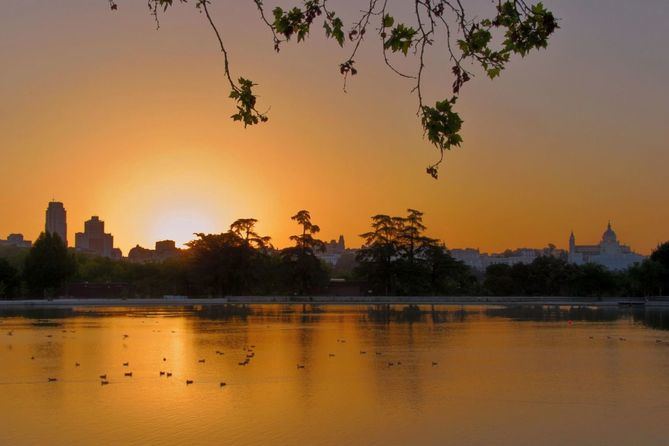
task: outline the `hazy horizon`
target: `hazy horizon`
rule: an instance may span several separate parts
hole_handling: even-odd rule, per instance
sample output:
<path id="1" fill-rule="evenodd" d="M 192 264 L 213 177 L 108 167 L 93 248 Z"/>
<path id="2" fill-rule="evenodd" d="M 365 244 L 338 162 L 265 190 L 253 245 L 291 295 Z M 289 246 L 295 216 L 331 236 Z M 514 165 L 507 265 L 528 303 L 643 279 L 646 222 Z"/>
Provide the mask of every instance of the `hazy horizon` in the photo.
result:
<path id="1" fill-rule="evenodd" d="M 579 243 L 597 243 L 610 219 L 621 241 L 644 255 L 669 237 L 669 190 L 666 186 L 667 137 L 669 53 L 656 48 L 669 39 L 669 3 L 657 0 L 638 5 L 619 0 L 606 2 L 544 1 L 562 21 L 547 49 L 514 59 L 499 79 L 491 81 L 479 75 L 465 87 L 458 105 L 464 119 L 464 146 L 447 154 L 438 182 L 423 171 L 437 154 L 423 138 L 409 84 L 384 69 L 376 41 L 367 41 L 357 63 L 360 72 L 343 93 L 338 64 L 348 51 L 323 40 L 319 28 L 305 45 L 286 44 L 278 56 L 272 49 L 271 37 L 258 20 L 254 3 L 227 5 L 235 14 L 225 14 L 214 4 L 211 8 L 230 47 L 234 73 L 256 80 L 262 107 L 271 107 L 269 123 L 245 130 L 228 118 L 234 111 L 222 73 L 222 62 L 210 29 L 190 4 L 169 9 L 157 31 L 144 3 L 119 2 L 119 11 L 111 13 L 106 2 L 63 1 L 57 4 L 12 0 L 3 4 L 0 19 L 0 57 L 6 61 L 0 74 L 0 238 L 17 231 L 33 241 L 43 228 L 46 205 L 53 198 L 66 204 L 70 245 L 86 219 L 98 214 L 125 255 L 136 244 L 151 248 L 156 240 L 169 239 L 182 243 L 194 232 L 224 232 L 235 218 L 256 217 L 260 233 L 270 235 L 277 246 L 286 246 L 297 227 L 290 218 L 298 209 L 309 209 L 325 240 L 344 235 L 349 246 L 358 246 L 373 214 L 403 214 L 408 207 L 423 210 L 429 235 L 441 238 L 449 248 L 471 247 L 493 252 L 516 247 L 542 247 L 550 243 L 565 249 L 571 229 Z M 452 81 L 445 57 L 433 50 L 426 85 L 431 101 L 448 92 Z M 350 20 L 355 1 L 343 1 L 342 15 Z"/>

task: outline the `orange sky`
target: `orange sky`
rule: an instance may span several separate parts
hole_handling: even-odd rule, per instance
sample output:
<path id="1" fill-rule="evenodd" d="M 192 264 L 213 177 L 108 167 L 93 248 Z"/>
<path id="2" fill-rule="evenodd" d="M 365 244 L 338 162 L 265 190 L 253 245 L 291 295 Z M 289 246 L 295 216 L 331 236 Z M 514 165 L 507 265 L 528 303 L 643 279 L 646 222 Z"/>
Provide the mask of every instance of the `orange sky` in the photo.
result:
<path id="1" fill-rule="evenodd" d="M 477 247 L 487 251 L 524 246 L 566 245 L 571 228 L 575 231 L 578 243 L 597 242 L 609 218 L 621 239 L 644 254 L 669 236 L 667 121 L 669 114 L 669 54 L 660 43 L 669 41 L 669 4 L 662 0 L 649 0 L 641 7 L 620 0 L 607 2 L 605 8 L 575 0 L 545 2 L 563 21 L 548 50 L 515 59 L 499 80 L 491 81 L 479 76 L 466 86 L 458 105 L 464 120 L 464 147 L 448 154 L 438 182 L 423 173 L 437 153 L 423 140 L 409 84 L 384 69 L 377 41 L 368 41 L 356 63 L 361 71 L 344 94 L 337 66 L 349 53 L 322 39 L 320 25 L 306 45 L 287 44 L 279 55 L 272 52 L 271 38 L 258 22 L 252 1 L 212 9 L 232 54 L 233 70 L 260 83 L 261 106 L 271 106 L 270 123 L 245 130 L 228 118 L 233 112 L 213 34 L 191 4 L 172 9 L 157 32 L 143 2 L 120 1 L 118 13 L 111 13 L 103 2 L 69 0 L 52 4 L 11 0 L 0 7 L 0 192 L 0 238 L 17 231 L 34 240 L 44 225 L 44 212 L 51 197 L 66 203 L 70 241 L 90 215 L 100 215 L 124 253 L 137 243 L 148 246 L 161 239 L 189 240 L 191 232 L 224 231 L 236 217 L 256 217 L 262 230 L 283 247 L 296 228 L 289 217 L 298 209 L 308 208 L 326 240 L 344 233 L 349 244 L 356 247 L 373 213 L 401 213 L 408 207 L 424 210 L 430 234 L 442 238 L 449 247 Z M 451 82 L 445 56 L 438 49 L 432 52 L 425 89 L 432 99 L 448 94 Z M 344 17 L 349 17 L 353 0 L 342 0 Z"/>

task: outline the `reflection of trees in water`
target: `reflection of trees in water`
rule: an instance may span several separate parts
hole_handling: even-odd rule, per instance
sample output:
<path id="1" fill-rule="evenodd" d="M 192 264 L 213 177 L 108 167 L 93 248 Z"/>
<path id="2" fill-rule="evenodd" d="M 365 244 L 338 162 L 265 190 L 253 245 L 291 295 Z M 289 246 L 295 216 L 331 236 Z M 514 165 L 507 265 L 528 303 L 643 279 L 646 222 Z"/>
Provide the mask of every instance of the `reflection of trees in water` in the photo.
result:
<path id="1" fill-rule="evenodd" d="M 401 306 L 385 304 L 367 307 L 366 320 L 371 322 L 384 323 L 388 323 L 392 322 L 399 323 L 407 322 L 411 323 L 432 321 L 434 323 L 461 322 L 465 321 L 472 312 L 479 313 L 479 309 L 467 310 L 463 307 L 456 309 L 440 309 L 434 305 L 428 306 L 411 305 Z"/>
<path id="2" fill-rule="evenodd" d="M 600 322 L 613 321 L 620 319 L 623 313 L 616 308 L 593 307 L 577 306 L 554 306 L 534 305 L 530 306 L 524 305 L 514 306 L 490 308 L 485 310 L 485 315 L 489 317 L 501 317 L 519 321 L 547 322 L 564 321 L 570 320 L 575 321 Z"/>
<path id="3" fill-rule="evenodd" d="M 0 309 L 0 317 L 22 317 L 28 319 L 44 320 L 51 319 L 62 319 L 78 315 L 73 308 L 28 308 L 25 307 L 21 308 L 6 308 Z"/>
<path id="4" fill-rule="evenodd" d="M 224 305 L 209 305 L 193 307 L 193 315 L 198 318 L 214 320 L 237 320 L 246 321 L 250 315 L 254 314 L 254 310 L 250 306 L 242 304 L 226 304 Z"/>
<path id="5" fill-rule="evenodd" d="M 192 314 L 199 318 L 217 320 L 231 320 L 235 319 L 245 321 L 250 318 L 252 322 L 262 323 L 270 321 L 274 322 L 291 323 L 295 322 L 306 323 L 315 323 L 322 320 L 322 315 L 329 312 L 324 305 L 305 304 L 301 305 L 269 305 L 237 304 L 228 304 L 224 305 L 200 306 L 192 308 Z"/>
<path id="6" fill-rule="evenodd" d="M 485 311 L 486 316 L 507 318 L 518 321 L 550 322 L 571 320 L 575 321 L 598 322 L 610 322 L 625 319 L 630 319 L 636 323 L 640 323 L 647 327 L 664 330 L 669 330 L 669 310 L 663 309 L 637 308 L 597 307 L 572 306 L 568 307 L 560 306 L 514 306 L 494 308 L 490 308 Z"/>
<path id="7" fill-rule="evenodd" d="M 634 322 L 656 329 L 669 330 L 669 310 L 661 309 L 575 306 L 535 305 L 522 305 L 487 307 L 483 306 L 405 305 L 382 304 L 365 307 L 330 306 L 310 304 L 294 305 L 269 305 L 226 304 L 196 306 L 137 308 L 127 307 L 33 308 L 25 307 L 0 309 L 0 318 L 10 318 L 14 317 L 34 320 L 33 325 L 46 327 L 59 324 L 56 320 L 74 317 L 99 318 L 118 316 L 148 318 L 193 316 L 198 319 L 219 320 L 235 320 L 261 323 L 270 321 L 287 323 L 298 322 L 304 324 L 317 323 L 323 320 L 323 315 L 328 313 L 349 312 L 360 313 L 360 322 L 372 322 L 380 324 L 430 322 L 437 324 L 453 322 L 463 322 L 477 315 L 492 318 L 506 318 L 518 321 L 548 322 L 563 321 L 610 322 L 622 319 L 630 319 Z"/>
<path id="8" fill-rule="evenodd" d="M 647 309 L 644 311 L 633 311 L 631 315 L 634 322 L 638 322 L 650 328 L 662 330 L 669 330 L 669 311 L 657 309 Z"/>

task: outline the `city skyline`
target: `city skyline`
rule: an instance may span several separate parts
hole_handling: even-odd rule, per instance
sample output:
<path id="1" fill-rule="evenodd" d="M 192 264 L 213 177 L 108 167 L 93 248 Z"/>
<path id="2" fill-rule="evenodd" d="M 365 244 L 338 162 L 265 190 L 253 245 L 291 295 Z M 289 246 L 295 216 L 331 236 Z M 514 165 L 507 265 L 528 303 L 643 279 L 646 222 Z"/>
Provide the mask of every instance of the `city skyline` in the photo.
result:
<path id="1" fill-rule="evenodd" d="M 113 231 L 105 234 L 105 221 L 102 221 L 98 215 L 94 215 L 82 223 L 84 231 L 73 232 L 74 237 L 66 236 L 65 244 L 69 238 L 75 240 L 73 247 L 80 251 L 87 251 L 110 257 L 120 258 L 122 256 L 116 250 L 120 248 L 123 255 L 127 257 L 132 248 L 145 248 L 165 241 L 176 242 L 175 247 L 180 248 L 184 247 L 185 243 L 195 238 L 194 233 L 205 232 L 195 229 L 190 235 L 194 235 L 183 242 L 169 236 L 148 241 L 131 241 L 126 249 L 123 245 L 118 245 L 114 240 Z M 485 254 L 495 255 L 508 250 L 539 250 L 553 245 L 557 248 L 566 252 L 571 252 L 574 248 L 574 236 L 576 231 L 572 228 L 566 243 L 549 241 L 537 245 L 507 246 L 496 251 L 482 249 L 478 246 L 451 246 L 447 240 L 441 239 L 449 249 L 458 250 L 475 250 Z M 52 199 L 48 204 L 45 221 L 43 228 L 51 232 L 56 232 L 64 239 L 59 231 L 68 228 L 67 213 L 63 203 Z M 358 234 L 351 238 L 340 231 L 328 229 L 327 222 L 321 222 L 325 224 L 322 239 L 334 243 L 337 239 L 343 246 L 343 239 L 349 240 L 348 244 L 350 248 L 358 248 L 363 244 L 360 235 L 364 232 L 363 228 Z M 617 244 L 616 235 L 612 230 L 612 221 L 608 219 L 607 228 L 602 239 L 612 233 Z M 627 245 L 620 245 L 629 252 L 645 255 L 649 254 L 633 248 Z M 231 221 L 222 226 L 220 230 L 209 233 L 222 233 L 227 231 Z M 272 237 L 272 242 L 278 249 L 290 245 L 289 240 L 285 245 L 279 244 Z M 27 236 L 25 232 L 18 230 L 7 235 L 20 235 Z M 579 238 L 592 241 L 599 240 L 598 236 L 591 239 L 587 237 Z M 590 248 L 595 245 L 585 245 L 584 248 Z M 428 233 L 432 233 L 431 229 L 428 224 Z M 96 239 L 91 243 L 90 238 Z M 0 231 L 0 240 L 3 235 Z M 428 215 L 425 221 L 429 221 Z M 337 234 L 331 236 L 325 234 Z M 39 233 L 34 236 L 35 240 Z M 94 234 L 90 237 L 88 233 Z M 80 226 L 75 224 L 75 228 Z M 33 236 L 28 234 L 28 238 Z"/>

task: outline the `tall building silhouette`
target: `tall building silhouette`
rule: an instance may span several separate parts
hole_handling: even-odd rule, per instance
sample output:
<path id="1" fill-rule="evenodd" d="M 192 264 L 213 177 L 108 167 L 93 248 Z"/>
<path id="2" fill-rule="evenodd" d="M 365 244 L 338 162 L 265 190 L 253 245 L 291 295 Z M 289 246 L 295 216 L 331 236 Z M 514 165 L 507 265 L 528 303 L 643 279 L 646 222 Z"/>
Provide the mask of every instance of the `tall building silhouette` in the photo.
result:
<path id="1" fill-rule="evenodd" d="M 104 232 L 104 221 L 100 220 L 98 216 L 94 216 L 84 223 L 84 232 L 79 232 L 75 234 L 75 248 L 79 251 L 86 252 L 106 257 L 117 258 L 121 258 L 121 251 L 113 246 L 113 238 L 112 234 Z"/>
<path id="2" fill-rule="evenodd" d="M 68 245 L 67 236 L 67 230 L 66 211 L 62 202 L 51 201 L 48 205 L 46 212 L 46 218 L 45 231 L 54 234 L 58 234 L 65 244 L 66 247 Z"/>

